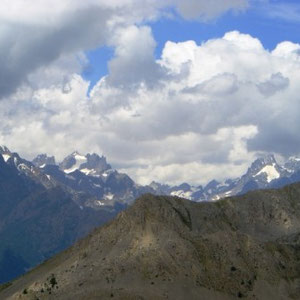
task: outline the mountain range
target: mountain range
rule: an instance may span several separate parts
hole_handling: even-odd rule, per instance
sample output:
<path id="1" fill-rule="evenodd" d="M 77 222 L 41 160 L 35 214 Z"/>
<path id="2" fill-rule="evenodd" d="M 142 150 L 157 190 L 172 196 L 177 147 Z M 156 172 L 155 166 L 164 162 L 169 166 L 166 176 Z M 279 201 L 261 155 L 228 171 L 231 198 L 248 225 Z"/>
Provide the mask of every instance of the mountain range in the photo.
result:
<path id="1" fill-rule="evenodd" d="M 142 186 L 134 182 L 127 174 L 121 173 L 111 167 L 104 156 L 100 156 L 94 153 L 83 155 L 76 151 L 69 155 L 60 163 L 56 164 L 54 157 L 43 154 L 38 155 L 32 162 L 22 160 L 17 153 L 12 153 L 5 147 L 0 147 L 0 152 L 7 163 L 12 163 L 12 157 L 17 157 L 17 164 L 19 169 L 31 177 L 40 178 L 44 184 L 53 186 L 59 184 L 72 191 L 88 193 L 98 199 L 84 204 L 89 205 L 95 209 L 99 206 L 112 205 L 116 203 L 121 203 L 127 205 L 133 202 L 136 197 L 145 193 L 179 196 L 196 202 L 203 201 L 214 201 L 225 197 L 243 194 L 251 190 L 271 188 L 278 188 L 288 184 L 300 181 L 300 158 L 295 157 L 291 157 L 282 165 L 278 164 L 273 154 L 263 156 L 255 160 L 244 175 L 239 178 L 231 179 L 230 178 L 222 182 L 215 180 L 210 181 L 206 186 L 193 186 L 187 183 L 183 183 L 176 186 L 172 186 L 163 183 L 153 182 L 147 186 Z M 35 172 L 31 172 L 32 168 Z"/>
<path id="2" fill-rule="evenodd" d="M 0 299 L 87 299 L 116 299 L 129 300 L 133 299 L 220 300 L 246 299 L 281 300 L 299 299 L 300 288 L 300 184 L 296 183 L 277 190 L 263 190 L 253 191 L 242 196 L 230 197 L 220 201 L 197 203 L 176 197 L 146 194 L 135 201 L 131 207 L 121 213 L 111 222 L 99 228 L 67 250 L 51 259 L 12 283 L 2 287 Z"/>
<path id="3" fill-rule="evenodd" d="M 41 154 L 31 161 L 25 160 L 16 153 L 12 152 L 3 145 L 0 149 L 0 260 L 0 283 L 8 281 L 30 269 L 34 266 L 71 245 L 77 240 L 84 236 L 94 228 L 112 219 L 117 213 L 133 203 L 136 198 L 146 193 L 157 195 L 164 195 L 179 196 L 196 202 L 211 201 L 230 196 L 243 194 L 251 190 L 281 187 L 290 183 L 300 181 L 300 158 L 290 158 L 282 167 L 277 163 L 273 155 L 266 156 L 258 159 L 251 165 L 246 174 L 237 179 L 229 179 L 222 183 L 213 180 L 205 186 L 194 187 L 186 183 L 176 186 L 172 186 L 153 182 L 148 186 L 142 186 L 134 182 L 127 174 L 121 173 L 114 169 L 107 162 L 105 157 L 94 154 L 82 155 L 76 151 L 66 157 L 62 162 L 57 164 L 54 157 Z"/>
<path id="4" fill-rule="evenodd" d="M 246 173 L 239 178 L 233 179 L 228 179 L 223 182 L 219 182 L 215 180 L 210 181 L 206 186 L 192 186 L 187 183 L 184 183 L 178 186 L 171 186 L 154 182 L 149 185 L 159 194 L 170 195 L 182 197 L 196 202 L 203 201 L 213 201 L 232 196 L 244 194 L 249 191 L 258 189 L 279 188 L 292 183 L 300 181 L 300 159 L 295 157 L 290 157 L 284 165 L 279 165 L 275 159 L 274 155 L 270 154 L 257 159 L 256 159 L 248 169 Z"/>

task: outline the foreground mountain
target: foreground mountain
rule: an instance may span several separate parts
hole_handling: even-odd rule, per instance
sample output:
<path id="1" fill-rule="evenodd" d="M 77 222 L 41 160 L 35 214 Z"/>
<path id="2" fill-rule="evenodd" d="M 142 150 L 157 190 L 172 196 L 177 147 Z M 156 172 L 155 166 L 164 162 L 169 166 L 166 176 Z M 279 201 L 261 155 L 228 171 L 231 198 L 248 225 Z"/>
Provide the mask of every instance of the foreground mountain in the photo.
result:
<path id="1" fill-rule="evenodd" d="M 109 224 L 96 230 L 92 234 L 69 249 L 35 269 L 0 292 L 0 299 L 182 299 L 262 299 L 267 300 L 300 299 L 300 184 L 295 184 L 279 190 L 253 191 L 245 195 L 216 202 L 197 203 L 174 197 L 145 195 L 137 200 L 132 207 L 119 214 L 117 218 Z"/>

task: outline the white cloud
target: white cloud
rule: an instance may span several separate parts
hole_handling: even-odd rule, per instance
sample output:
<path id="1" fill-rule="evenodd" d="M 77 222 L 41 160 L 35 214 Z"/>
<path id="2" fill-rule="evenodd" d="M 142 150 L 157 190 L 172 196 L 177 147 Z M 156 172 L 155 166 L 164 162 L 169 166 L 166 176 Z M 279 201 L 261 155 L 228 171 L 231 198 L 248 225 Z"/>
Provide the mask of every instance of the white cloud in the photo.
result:
<path id="1" fill-rule="evenodd" d="M 0 4 L 0 66 L 0 100 L 12 94 L 21 86 L 28 83 L 29 77 L 38 69 L 46 67 L 68 56 L 75 56 L 83 51 L 110 44 L 115 37 L 120 40 L 112 42 L 116 48 L 116 58 L 111 63 L 112 79 L 116 82 L 124 81 L 123 77 L 117 76 L 113 70 L 115 64 L 127 66 L 124 54 L 121 62 L 119 52 L 126 51 L 134 49 L 126 49 L 126 45 L 122 44 L 122 28 L 126 28 L 126 39 L 131 38 L 136 39 L 136 43 L 133 47 L 137 46 L 148 45 L 150 52 L 155 45 L 151 35 L 140 35 L 148 40 L 137 43 L 137 37 L 134 31 L 134 25 L 157 19 L 170 13 L 169 9 L 174 5 L 184 13 L 186 9 L 182 9 L 182 1 L 174 0 L 159 1 L 155 0 L 115 0 L 111 1 L 97 0 L 87 0 L 83 1 L 77 0 L 35 0 L 34 5 L 28 0 L 16 0 L 12 1 L 2 0 Z M 208 8 L 204 1 L 197 3 L 191 3 L 197 16 L 201 19 L 210 18 L 235 7 L 239 8 L 241 0 L 226 0 L 226 5 L 221 4 L 225 1 L 215 0 L 217 6 Z M 149 76 L 152 66 L 150 59 L 145 69 L 149 69 L 147 76 Z M 143 60 L 146 56 L 142 57 L 139 50 L 137 59 Z M 138 69 L 138 63 L 134 66 Z M 69 71 L 73 71 L 72 65 Z"/>
<path id="2" fill-rule="evenodd" d="M 297 125 L 300 117 L 299 90 L 300 71 L 299 45 L 288 42 L 280 43 L 272 53 L 263 48 L 259 40 L 237 32 L 229 32 L 222 38 L 208 41 L 200 45 L 191 41 L 180 43 L 166 42 L 161 59 L 155 62 L 153 55 L 155 44 L 149 28 L 145 26 L 139 27 L 130 25 L 115 33 L 123 36 L 115 42 L 117 49 L 116 56 L 112 61 L 111 73 L 101 79 L 92 91 L 90 98 L 85 95 L 90 84 L 76 74 L 76 66 L 69 74 L 62 72 L 67 80 L 63 85 L 53 77 L 50 88 L 38 83 L 34 88 L 25 86 L 7 100 L 0 102 L 0 142 L 28 157 L 43 152 L 54 154 L 60 159 L 75 149 L 84 152 L 103 152 L 115 167 L 122 169 L 142 183 L 158 180 L 162 182 L 177 183 L 185 181 L 197 184 L 204 183 L 214 178 L 221 179 L 238 176 L 245 171 L 257 152 L 270 151 L 285 156 L 299 153 L 300 142 Z M 31 78 L 40 78 L 43 83 L 42 72 L 49 78 L 59 73 L 60 68 L 52 66 L 39 71 Z M 124 80 L 127 84 L 118 84 L 112 79 L 121 70 L 123 74 L 120 83 Z M 72 65 L 73 56 L 66 56 L 60 64 Z M 144 60 L 154 68 L 148 73 L 142 68 Z M 154 69 L 159 71 L 160 76 L 151 76 Z M 130 77 L 133 70 L 134 76 Z"/>
<path id="3" fill-rule="evenodd" d="M 285 89 L 289 84 L 289 79 L 284 77 L 283 77 L 281 73 L 276 73 L 278 74 L 272 74 L 270 79 L 262 83 L 260 83 L 258 84 L 258 88 L 261 93 L 267 97 L 268 96 L 274 95 L 276 92 Z"/>
<path id="4" fill-rule="evenodd" d="M 151 85 L 158 80 L 161 71 L 159 66 L 154 59 L 154 52 L 156 45 L 156 43 L 152 35 L 151 28 L 146 26 L 139 27 L 131 25 L 131 26 L 123 28 L 119 28 L 113 36 L 110 42 L 115 48 L 115 56 L 109 63 L 109 76 L 107 80 L 110 84 L 118 86 L 126 86 L 135 85 L 144 82 Z"/>

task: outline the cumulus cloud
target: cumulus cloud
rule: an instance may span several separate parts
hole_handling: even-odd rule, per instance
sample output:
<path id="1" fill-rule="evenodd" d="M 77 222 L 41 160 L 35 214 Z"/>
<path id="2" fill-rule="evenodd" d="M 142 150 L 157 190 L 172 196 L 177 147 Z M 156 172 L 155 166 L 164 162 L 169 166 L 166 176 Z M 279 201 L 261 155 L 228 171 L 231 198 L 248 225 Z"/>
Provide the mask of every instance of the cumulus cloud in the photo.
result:
<path id="1" fill-rule="evenodd" d="M 262 83 L 260 83 L 258 84 L 258 88 L 263 95 L 268 96 L 274 95 L 277 91 L 280 91 L 288 87 L 289 83 L 289 79 L 284 77 L 283 77 L 281 73 L 276 73 L 278 74 L 272 74 L 270 79 Z"/>
<path id="2" fill-rule="evenodd" d="M 182 1 L 169 0 L 165 1 L 151 0 L 116 0 L 112 1 L 96 0 L 54 0 L 50 2 L 46 0 L 36 0 L 33 6 L 25 0 L 16 0 L 12 1 L 2 0 L 0 4 L 0 62 L 1 66 L 0 73 L 0 99 L 7 97 L 16 91 L 20 86 L 30 83 L 29 76 L 38 69 L 46 67 L 67 56 L 76 56 L 86 50 L 111 44 L 116 47 L 116 59 L 110 63 L 111 75 L 111 81 L 117 83 L 124 82 L 124 78 L 114 72 L 115 64 L 126 66 L 126 57 L 122 54 L 122 62 L 119 53 L 125 51 L 137 54 L 133 49 L 126 49 L 126 45 L 122 41 L 122 34 L 126 34 L 125 38 L 138 39 L 133 27 L 129 26 L 156 19 L 166 14 L 168 9 L 173 6 L 178 7 L 179 11 L 186 15 L 186 8 Z M 197 3 L 191 3 L 197 16 L 203 19 L 221 14 L 231 8 L 240 7 L 241 0 L 228 0 L 224 6 L 221 0 L 215 0 L 216 8 L 208 8 L 204 1 Z M 140 69 L 139 63 L 143 62 L 148 73 L 144 72 L 144 76 L 149 77 L 151 71 L 155 73 L 155 65 L 146 56 L 142 57 L 139 50 L 135 67 Z M 148 44 L 150 51 L 156 44 L 148 33 L 148 39 L 145 34 L 138 37 L 144 37 L 148 40 L 142 40 L 139 46 Z M 127 76 L 126 81 L 136 79 L 131 76 Z M 126 33 L 121 30 L 127 26 Z M 119 41 L 115 42 L 117 37 Z M 127 56 L 127 60 L 131 58 Z"/>
<path id="3" fill-rule="evenodd" d="M 158 61 L 153 56 L 155 44 L 149 27 L 129 25 L 116 32 L 123 37 L 114 41 L 113 37 L 109 40 L 116 45 L 116 55 L 110 63 L 110 73 L 101 79 L 87 97 L 89 83 L 76 73 L 76 68 L 80 68 L 80 64 L 64 74 L 65 80 L 63 84 L 55 79 L 60 70 L 59 65 L 73 66 L 74 57 L 70 55 L 61 58 L 61 64 L 43 67 L 43 72 L 51 79 L 51 86 L 44 87 L 42 83 L 35 86 L 24 86 L 8 98 L 0 102 L 0 141 L 29 158 L 41 152 L 55 154 L 59 159 L 76 149 L 82 152 L 96 152 L 106 154 L 114 166 L 123 170 L 142 183 L 148 183 L 152 180 L 173 183 L 190 182 L 196 184 L 204 183 L 214 178 L 221 180 L 228 177 L 235 177 L 245 171 L 258 152 L 270 151 L 285 156 L 299 153 L 300 141 L 297 126 L 300 115 L 299 89 L 300 71 L 299 45 L 289 42 L 280 43 L 273 51 L 266 50 L 258 39 L 235 31 L 225 34 L 223 38 L 214 39 L 199 45 L 192 41 L 177 43 L 167 42 Z M 30 76 L 43 80 L 40 69 Z M 151 67 L 148 71 L 140 67 L 144 63 Z M 141 46 L 137 41 L 143 41 Z"/>
<path id="4" fill-rule="evenodd" d="M 24 23 L 18 20 L 7 22 L 0 20 L 1 25 L 0 42 L 2 46 L 0 52 L 0 61 L 1 65 L 0 78 L 0 88 L 1 92 L 0 97 L 4 97 L 9 95 L 28 80 L 28 76 L 34 71 L 60 59 L 65 56 L 72 55 L 79 53 L 88 47 L 92 47 L 102 43 L 103 44 L 106 37 L 107 31 L 106 23 L 108 19 L 108 13 L 102 9 L 96 9 L 86 8 L 86 10 L 69 12 L 63 15 L 57 15 L 57 23 L 47 23 L 43 20 L 37 20 L 33 19 L 32 23 L 28 20 L 24 20 Z M 97 31 L 99 27 L 105 28 L 106 30 Z M 23 13 L 26 15 L 26 9 Z"/>
<path id="5" fill-rule="evenodd" d="M 149 85 L 155 84 L 163 72 L 160 67 L 155 61 L 154 56 L 154 52 L 156 45 L 156 43 L 152 35 L 151 28 L 147 26 L 143 26 L 139 27 L 132 25 L 125 28 L 119 28 L 113 37 L 110 42 L 115 48 L 115 56 L 109 63 L 109 75 L 106 80 L 112 85 L 119 86 L 135 86 L 140 83 L 143 82 Z"/>

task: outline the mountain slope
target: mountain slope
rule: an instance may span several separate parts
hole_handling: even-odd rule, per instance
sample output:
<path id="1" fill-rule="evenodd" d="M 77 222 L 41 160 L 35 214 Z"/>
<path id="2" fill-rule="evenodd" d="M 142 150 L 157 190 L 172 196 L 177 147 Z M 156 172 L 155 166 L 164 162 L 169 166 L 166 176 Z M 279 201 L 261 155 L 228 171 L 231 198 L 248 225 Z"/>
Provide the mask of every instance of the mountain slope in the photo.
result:
<path id="1" fill-rule="evenodd" d="M 88 233 L 91 229 L 104 223 L 112 218 L 116 213 L 116 211 L 103 208 L 96 211 L 90 208 L 81 209 L 74 201 L 73 196 L 59 186 L 43 185 L 41 181 L 35 176 L 28 176 L 26 162 L 22 163 L 25 167 L 26 172 L 18 168 L 19 164 L 13 164 L 18 162 L 18 158 L 14 155 L 5 162 L 0 154 L 0 266 L 0 282 L 4 282 L 12 279 L 49 257 L 71 245 L 74 241 Z"/>
<path id="2" fill-rule="evenodd" d="M 132 207 L 118 215 L 114 221 L 96 230 L 86 238 L 18 280 L 0 293 L 1 299 L 176 299 L 234 299 L 238 298 L 251 299 L 299 299 L 300 285 L 300 184 L 295 184 L 280 190 L 255 191 L 239 197 L 230 198 L 214 203 L 195 203 L 180 198 L 146 195 L 138 199 Z"/>

